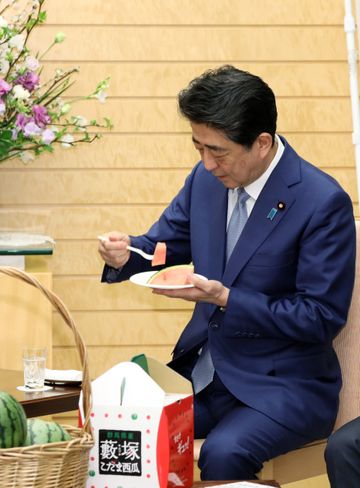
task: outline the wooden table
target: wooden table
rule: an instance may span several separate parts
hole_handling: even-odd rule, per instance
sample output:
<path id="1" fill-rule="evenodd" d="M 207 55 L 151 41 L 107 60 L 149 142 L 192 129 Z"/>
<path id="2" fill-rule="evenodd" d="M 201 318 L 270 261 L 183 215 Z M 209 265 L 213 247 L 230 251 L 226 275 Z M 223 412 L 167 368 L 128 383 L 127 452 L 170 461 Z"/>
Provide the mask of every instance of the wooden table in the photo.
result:
<path id="1" fill-rule="evenodd" d="M 34 417 L 46 415 L 50 415 L 63 412 L 75 410 L 78 408 L 79 396 L 81 391 L 81 387 L 67 386 L 57 386 L 50 390 L 42 392 L 36 392 L 30 393 L 19 391 L 16 387 L 23 384 L 23 373 L 19 371 L 0 369 L 0 390 L 7 392 L 20 402 L 24 408 L 27 417 Z"/>
<path id="2" fill-rule="evenodd" d="M 235 483 L 235 481 L 199 481 L 194 483 L 193 488 L 205 488 L 220 485 L 224 485 L 224 488 L 226 487 L 226 484 L 231 483 Z M 250 483 L 254 483 L 267 485 L 272 486 L 277 488 L 281 488 L 279 484 L 276 481 L 272 480 L 254 480 L 252 481 L 247 481 Z"/>

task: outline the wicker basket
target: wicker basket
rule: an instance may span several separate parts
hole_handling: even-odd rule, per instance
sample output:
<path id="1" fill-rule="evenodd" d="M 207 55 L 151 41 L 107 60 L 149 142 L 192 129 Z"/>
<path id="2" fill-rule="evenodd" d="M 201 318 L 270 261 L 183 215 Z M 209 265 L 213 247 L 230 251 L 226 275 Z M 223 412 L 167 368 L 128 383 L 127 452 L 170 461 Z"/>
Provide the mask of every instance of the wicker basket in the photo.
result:
<path id="1" fill-rule="evenodd" d="M 0 273 L 19 279 L 39 289 L 58 311 L 73 332 L 83 368 L 82 395 L 85 420 L 82 429 L 64 425 L 72 437 L 70 441 L 6 449 L 0 449 L 0 488 L 81 488 L 85 485 L 88 474 L 88 466 L 89 452 L 93 445 L 89 418 L 90 414 L 90 397 L 91 387 L 87 363 L 87 352 L 82 338 L 77 330 L 74 322 L 64 304 L 53 292 L 48 290 L 34 277 L 16 268 L 8 267 L 0 267 Z"/>

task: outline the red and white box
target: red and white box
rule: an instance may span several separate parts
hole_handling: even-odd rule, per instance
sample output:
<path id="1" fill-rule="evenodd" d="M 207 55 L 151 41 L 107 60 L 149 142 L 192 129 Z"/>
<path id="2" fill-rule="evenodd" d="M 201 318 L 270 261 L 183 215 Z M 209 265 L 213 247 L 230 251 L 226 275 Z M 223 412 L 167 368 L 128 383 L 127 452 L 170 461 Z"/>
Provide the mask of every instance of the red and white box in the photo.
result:
<path id="1" fill-rule="evenodd" d="M 146 371 L 138 364 L 134 362 L 119 363 L 92 382 L 92 408 L 90 416 L 92 430 L 94 437 L 94 446 L 90 452 L 89 473 L 86 488 L 172 488 L 176 487 L 189 488 L 193 485 L 193 396 L 190 382 L 163 364 L 152 358 L 146 358 Z"/>

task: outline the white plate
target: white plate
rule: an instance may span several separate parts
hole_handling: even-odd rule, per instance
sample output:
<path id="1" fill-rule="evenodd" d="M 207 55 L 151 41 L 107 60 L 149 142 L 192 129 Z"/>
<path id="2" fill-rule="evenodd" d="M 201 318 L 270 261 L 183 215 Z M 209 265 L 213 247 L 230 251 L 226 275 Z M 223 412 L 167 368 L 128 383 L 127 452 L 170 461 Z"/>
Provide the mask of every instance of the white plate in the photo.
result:
<path id="1" fill-rule="evenodd" d="M 82 371 L 74 370 L 57 370 L 45 369 L 45 382 L 51 384 L 81 384 L 82 380 Z"/>
<path id="2" fill-rule="evenodd" d="M 40 247 L 48 246 L 49 247 L 54 247 L 55 241 L 49 236 L 45 235 L 35 234 L 16 232 L 0 232 L 0 248 L 4 248 L 11 249 L 15 248 Z"/>
<path id="3" fill-rule="evenodd" d="M 45 386 L 42 388 L 36 388 L 38 389 L 33 388 L 29 388 L 25 386 L 19 386 L 18 385 L 17 390 L 30 393 L 37 392 L 39 392 L 51 390 L 53 389 L 52 386 L 43 385 Z"/>
<path id="4" fill-rule="evenodd" d="M 166 289 L 170 290 L 190 288 L 194 287 L 194 284 L 182 285 L 159 285 L 148 283 L 149 279 L 159 271 L 149 271 L 145 272 L 139 273 L 130 277 L 131 282 L 138 285 L 155 289 Z M 207 281 L 207 278 L 199 274 L 194 275 Z"/>

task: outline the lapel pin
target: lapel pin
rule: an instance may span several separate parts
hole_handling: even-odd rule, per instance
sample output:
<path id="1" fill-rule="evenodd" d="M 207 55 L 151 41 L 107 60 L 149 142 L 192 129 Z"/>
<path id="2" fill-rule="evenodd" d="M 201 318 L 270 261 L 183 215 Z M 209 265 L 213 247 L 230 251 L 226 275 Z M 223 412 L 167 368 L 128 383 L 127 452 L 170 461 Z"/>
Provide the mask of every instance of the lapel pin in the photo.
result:
<path id="1" fill-rule="evenodd" d="M 276 208 L 272 208 L 267 216 L 268 219 L 273 220 L 273 219 L 275 216 L 277 212 L 277 209 Z"/>
<path id="2" fill-rule="evenodd" d="M 279 203 L 278 201 L 277 208 L 280 210 L 284 210 L 286 206 L 284 202 L 280 201 Z"/>

